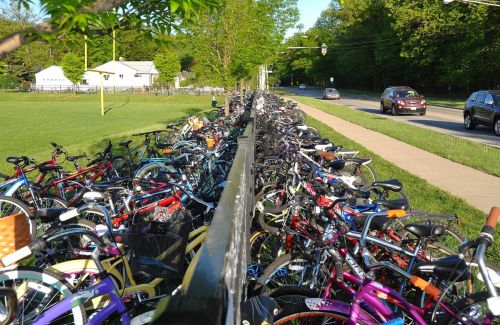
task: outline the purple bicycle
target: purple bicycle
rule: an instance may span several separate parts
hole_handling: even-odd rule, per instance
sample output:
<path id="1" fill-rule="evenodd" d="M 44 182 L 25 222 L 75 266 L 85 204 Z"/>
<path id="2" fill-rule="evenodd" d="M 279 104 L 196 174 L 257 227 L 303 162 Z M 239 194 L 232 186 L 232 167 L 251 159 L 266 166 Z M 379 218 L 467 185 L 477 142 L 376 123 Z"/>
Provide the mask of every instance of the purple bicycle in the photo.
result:
<path id="1" fill-rule="evenodd" d="M 500 208 L 494 207 L 491 211 L 484 227 L 476 240 L 465 244 L 461 248 L 461 255 L 457 256 L 462 260 L 465 250 L 473 251 L 477 259 L 478 266 L 487 288 L 487 292 L 475 294 L 451 306 L 443 302 L 444 293 L 439 289 L 423 279 L 408 273 L 394 265 L 384 262 L 373 264 L 369 259 L 367 254 L 363 254 L 366 266 L 372 269 L 389 267 L 408 279 L 411 284 L 425 292 L 428 296 L 425 305 L 421 308 L 410 303 L 398 292 L 369 278 L 361 279 L 342 270 L 342 263 L 335 263 L 337 267 L 333 268 L 323 292 L 322 298 L 306 298 L 303 303 L 286 306 L 280 314 L 274 324 L 377 324 L 381 323 L 400 324 L 408 323 L 415 324 L 441 323 L 446 324 L 500 324 L 500 297 L 486 267 L 484 255 L 487 247 L 493 243 L 494 228 L 500 217 Z M 350 294 L 353 298 L 350 303 L 330 298 L 332 288 L 339 289 Z M 341 253 L 332 250 L 331 255 L 340 259 Z M 454 271 L 450 268 L 451 276 L 460 273 L 459 266 Z"/>

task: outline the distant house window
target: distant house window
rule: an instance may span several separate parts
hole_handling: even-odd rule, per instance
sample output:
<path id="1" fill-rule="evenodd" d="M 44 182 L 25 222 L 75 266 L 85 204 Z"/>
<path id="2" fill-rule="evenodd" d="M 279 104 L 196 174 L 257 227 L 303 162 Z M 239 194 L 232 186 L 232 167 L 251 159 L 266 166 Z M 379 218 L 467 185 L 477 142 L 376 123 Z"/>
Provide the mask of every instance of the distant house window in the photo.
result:
<path id="1" fill-rule="evenodd" d="M 105 74 L 104 77 L 105 80 L 109 80 L 109 75 L 107 74 Z"/>
<path id="2" fill-rule="evenodd" d="M 88 83 L 86 79 L 82 79 L 82 85 L 87 85 Z"/>
<path id="3" fill-rule="evenodd" d="M 136 77 L 141 77 L 141 75 L 137 73 L 133 76 Z"/>
<path id="4" fill-rule="evenodd" d="M 119 74 L 119 78 L 123 79 L 123 74 Z"/>

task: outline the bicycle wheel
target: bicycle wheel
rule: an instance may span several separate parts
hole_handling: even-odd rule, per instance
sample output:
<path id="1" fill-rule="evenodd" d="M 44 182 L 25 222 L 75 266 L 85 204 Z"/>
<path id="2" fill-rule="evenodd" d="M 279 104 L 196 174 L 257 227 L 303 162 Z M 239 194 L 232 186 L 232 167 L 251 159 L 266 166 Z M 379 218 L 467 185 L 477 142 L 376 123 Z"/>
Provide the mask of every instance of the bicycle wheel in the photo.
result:
<path id="1" fill-rule="evenodd" d="M 43 312 L 56 304 L 63 299 L 71 295 L 74 291 L 71 285 L 64 280 L 60 275 L 50 271 L 27 267 L 21 267 L 0 272 L 0 286 L 10 287 L 15 290 L 18 298 L 18 311 L 16 321 L 19 324 L 30 324 Z M 86 324 L 86 314 L 82 305 L 77 305 L 69 312 L 54 320 L 51 324 Z"/>
<path id="2" fill-rule="evenodd" d="M 37 257 L 39 263 L 45 265 L 49 265 L 77 258 L 87 257 L 97 245 L 105 246 L 96 233 L 94 233 L 96 224 L 88 220 L 82 219 L 77 219 L 70 223 L 59 226 L 54 229 L 48 229 L 47 231 L 49 234 L 45 240 L 50 252 Z"/>
<path id="3" fill-rule="evenodd" d="M 287 306 L 300 304 L 304 303 L 305 299 L 310 298 L 318 298 L 321 294 L 317 291 L 306 288 L 292 287 L 280 287 L 265 293 L 265 295 L 270 297 L 274 299 L 278 304 L 279 308 L 284 308 Z"/>
<path id="4" fill-rule="evenodd" d="M 459 321 L 463 320 L 469 324 L 483 324 L 483 322 L 490 312 L 488 307 L 487 300 L 490 296 L 488 292 L 478 292 L 468 297 L 463 299 L 455 304 L 455 308 L 458 316 L 461 319 L 459 320 L 450 315 L 446 314 L 446 318 L 443 318 L 441 323 L 446 324 L 463 324 Z M 493 318 L 491 324 L 496 324 L 500 323 L 499 318 Z"/>
<path id="5" fill-rule="evenodd" d="M 349 313 L 339 311 L 317 310 L 312 310 L 304 303 L 287 306 L 283 310 L 276 318 L 273 323 L 277 325 L 290 324 L 310 325 L 317 324 L 347 324 L 349 319 Z M 361 309 L 356 324 L 376 324 L 378 323 L 371 315 Z M 340 302 L 332 302 L 335 303 L 342 303 Z M 342 309 L 345 309 L 344 305 Z"/>
<path id="6" fill-rule="evenodd" d="M 33 215 L 29 207 L 23 202 L 19 200 L 12 198 L 13 197 L 0 196 L 0 218 L 20 213 L 24 215 L 28 223 L 31 235 L 33 236 L 36 232 L 36 223 L 34 219 Z"/>
<path id="7" fill-rule="evenodd" d="M 355 177 L 353 184 L 354 187 L 366 187 L 370 185 L 378 179 L 375 172 L 372 168 L 367 165 L 358 165 L 354 163 L 347 161 L 345 166 L 340 172 L 341 175 L 346 175 Z"/>
<path id="8" fill-rule="evenodd" d="M 314 290 L 326 280 L 327 275 L 321 271 L 322 265 L 316 264 L 308 254 L 297 254 L 293 256 L 288 254 L 279 257 L 265 269 L 263 273 L 259 278 L 257 282 L 256 289 L 264 293 L 280 287 L 305 287 Z"/>

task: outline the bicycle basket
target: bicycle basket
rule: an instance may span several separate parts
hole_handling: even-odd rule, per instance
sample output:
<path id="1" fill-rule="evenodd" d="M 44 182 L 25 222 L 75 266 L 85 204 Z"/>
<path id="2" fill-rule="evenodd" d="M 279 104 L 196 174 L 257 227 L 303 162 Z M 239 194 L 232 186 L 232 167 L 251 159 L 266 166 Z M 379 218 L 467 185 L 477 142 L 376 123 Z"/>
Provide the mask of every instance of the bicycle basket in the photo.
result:
<path id="1" fill-rule="evenodd" d="M 19 213 L 16 214 L 0 218 L 0 259 L 7 255 L 8 255 L 25 246 L 31 244 L 31 237 L 30 232 L 29 225 L 24 214 Z"/>
<path id="2" fill-rule="evenodd" d="M 156 278 L 164 277 L 173 278 L 178 278 L 182 277 L 184 265 L 185 252 L 192 219 L 190 213 L 185 210 L 180 210 L 175 213 L 166 221 L 161 222 L 148 220 L 144 217 L 135 217 L 131 227 L 131 240 L 130 244 L 131 254 L 130 262 L 133 272 Z"/>

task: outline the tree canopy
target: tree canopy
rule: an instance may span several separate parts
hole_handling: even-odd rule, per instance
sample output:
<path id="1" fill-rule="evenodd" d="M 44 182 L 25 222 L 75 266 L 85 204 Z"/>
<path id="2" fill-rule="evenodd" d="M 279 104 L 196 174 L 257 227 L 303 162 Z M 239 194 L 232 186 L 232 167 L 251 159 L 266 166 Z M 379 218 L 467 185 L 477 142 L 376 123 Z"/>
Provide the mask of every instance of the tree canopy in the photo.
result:
<path id="1" fill-rule="evenodd" d="M 170 85 L 174 82 L 174 78 L 178 75 L 181 69 L 181 66 L 179 58 L 177 54 L 171 51 L 169 51 L 164 53 L 158 54 L 154 57 L 154 62 L 155 66 L 159 73 L 159 79 L 160 83 Z"/>
<path id="2" fill-rule="evenodd" d="M 73 53 L 68 53 L 63 56 L 61 61 L 61 65 L 65 76 L 67 78 L 74 84 L 78 84 L 81 80 L 85 72 L 84 62 L 83 58 Z"/>
<path id="3" fill-rule="evenodd" d="M 322 12 L 314 27 L 305 32 L 298 33 L 287 41 L 287 46 L 319 46 L 323 43 L 328 44 L 328 54 L 323 58 L 318 51 L 308 50 L 286 51 L 281 59 L 276 61 L 274 70 L 283 84 L 288 84 L 292 81 L 327 84 L 329 77 L 335 77 L 335 85 L 339 87 L 378 90 L 392 84 L 405 84 L 427 91 L 449 91 L 468 92 L 473 89 L 482 88 L 500 88 L 500 35 L 497 30 L 500 22 L 500 11 L 488 6 L 455 2 L 445 5 L 441 1 L 427 0 L 346 0 L 331 2 L 330 6 Z"/>
<path id="4" fill-rule="evenodd" d="M 88 31 L 97 29 L 104 33 L 110 34 L 113 29 L 141 30 L 148 37 L 161 37 L 180 25 L 194 19 L 200 10 L 212 8 L 218 5 L 218 0 L 88 0 L 84 1 L 64 0 L 39 0 L 39 3 L 47 19 L 28 26 L 23 26 L 0 39 L 0 59 L 25 44 L 37 39 L 43 39 L 53 41 L 62 36 L 75 33 L 84 34 Z M 18 0 L 18 6 L 29 10 L 34 4 L 34 0 Z"/>

